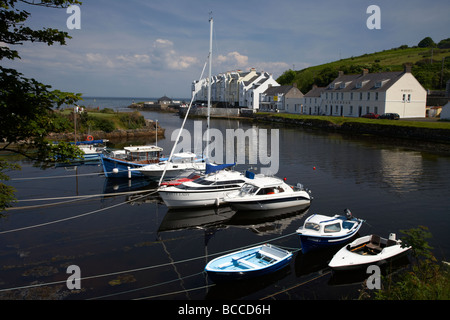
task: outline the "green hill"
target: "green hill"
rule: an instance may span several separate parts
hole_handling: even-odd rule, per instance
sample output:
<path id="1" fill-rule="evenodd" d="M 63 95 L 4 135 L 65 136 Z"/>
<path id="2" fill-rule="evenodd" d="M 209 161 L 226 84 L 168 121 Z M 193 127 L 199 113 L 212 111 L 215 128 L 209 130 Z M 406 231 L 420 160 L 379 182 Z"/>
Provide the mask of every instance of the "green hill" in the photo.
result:
<path id="1" fill-rule="evenodd" d="M 434 90 L 445 90 L 446 83 L 450 78 L 450 48 L 445 46 L 430 48 L 401 46 L 401 47 L 374 53 L 362 55 L 307 68 L 299 71 L 289 70 L 285 71 L 276 81 L 281 85 L 291 85 L 296 82 L 298 87 L 304 94 L 308 92 L 314 84 L 320 87 L 326 86 L 337 77 L 339 71 L 344 71 L 345 74 L 356 74 L 362 72 L 362 69 L 368 69 L 370 73 L 392 71 L 402 71 L 406 62 L 412 64 L 412 72 L 425 89 Z"/>

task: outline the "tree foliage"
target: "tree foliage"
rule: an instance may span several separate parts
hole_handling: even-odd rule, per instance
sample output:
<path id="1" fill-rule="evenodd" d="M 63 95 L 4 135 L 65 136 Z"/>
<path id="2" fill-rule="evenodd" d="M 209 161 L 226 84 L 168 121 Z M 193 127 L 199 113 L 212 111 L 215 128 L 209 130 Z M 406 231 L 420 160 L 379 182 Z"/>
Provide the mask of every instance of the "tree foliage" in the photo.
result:
<path id="1" fill-rule="evenodd" d="M 78 156 L 79 152 L 73 147 L 67 144 L 56 146 L 50 145 L 45 137 L 55 129 L 55 125 L 52 108 L 67 104 L 72 104 L 81 99 L 81 95 L 57 90 L 51 90 L 50 86 L 43 84 L 36 80 L 27 78 L 22 74 L 13 69 L 5 68 L 0 66 L 0 133 L 0 139 L 4 142 L 0 147 L 0 151 L 9 151 L 19 153 L 38 162 L 52 160 L 59 154 L 58 159 L 65 159 Z M 53 28 L 33 29 L 27 26 L 26 21 L 32 14 L 23 9 L 26 5 L 53 8 L 65 8 L 73 4 L 82 4 L 77 0 L 43 0 L 39 1 L 13 0 L 0 0 L 0 60 L 7 59 L 11 60 L 20 59 L 19 52 L 14 48 L 27 42 L 36 42 L 45 43 L 50 46 L 56 44 L 65 45 L 67 39 L 71 38 L 68 33 Z M 7 206 L 7 199 L 13 199 L 11 195 L 11 189 L 7 189 L 8 196 L 0 202 L 0 211 Z M 4 162 L 0 168 L 0 180 L 6 180 L 3 171 L 8 167 Z M 31 148 L 35 151 L 32 156 L 28 152 Z M 5 189 L 5 185 L 1 183 L 0 188 Z"/>

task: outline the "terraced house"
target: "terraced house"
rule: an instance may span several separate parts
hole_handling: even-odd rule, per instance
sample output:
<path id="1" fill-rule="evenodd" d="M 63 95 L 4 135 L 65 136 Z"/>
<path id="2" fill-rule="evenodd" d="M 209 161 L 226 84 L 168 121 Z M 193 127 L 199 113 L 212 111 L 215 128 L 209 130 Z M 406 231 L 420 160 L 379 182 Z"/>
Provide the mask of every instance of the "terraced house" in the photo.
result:
<path id="1" fill-rule="evenodd" d="M 211 101 L 214 103 L 222 103 L 229 107 L 238 107 L 251 109 L 255 110 L 259 109 L 261 94 L 271 86 L 280 86 L 273 78 L 272 74 L 265 72 L 258 72 L 252 67 L 250 71 L 246 72 L 239 70 L 223 73 L 212 77 L 211 86 Z M 207 102 L 208 79 L 202 79 L 192 83 L 192 96 L 194 101 L 201 102 Z"/>
<path id="2" fill-rule="evenodd" d="M 426 116 L 426 91 L 411 73 L 411 67 L 406 65 L 403 71 L 395 72 L 370 73 L 365 69 L 361 74 L 351 75 L 346 75 L 341 71 L 338 77 L 325 88 L 321 88 L 319 98 L 317 88 L 311 89 L 315 92 L 308 92 L 305 96 L 301 114 L 311 114 L 352 117 L 359 117 L 365 114 L 370 113 L 380 114 L 387 113 L 398 113 L 401 118 L 417 118 Z M 315 102 L 312 106 L 313 97 Z"/>

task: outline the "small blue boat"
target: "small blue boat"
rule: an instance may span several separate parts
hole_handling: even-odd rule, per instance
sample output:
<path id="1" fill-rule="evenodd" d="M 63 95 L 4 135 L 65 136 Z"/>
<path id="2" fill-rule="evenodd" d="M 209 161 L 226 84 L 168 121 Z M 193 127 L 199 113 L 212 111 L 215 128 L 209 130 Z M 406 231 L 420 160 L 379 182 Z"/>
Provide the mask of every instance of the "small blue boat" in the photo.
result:
<path id="1" fill-rule="evenodd" d="M 206 265 L 205 270 L 210 278 L 215 282 L 239 280 L 249 279 L 271 273 L 281 269 L 290 263 L 293 256 L 291 252 L 269 244 L 264 244 L 225 255 L 212 260 Z"/>
<path id="2" fill-rule="evenodd" d="M 143 177 L 143 174 L 137 170 L 137 169 L 150 164 L 161 162 L 160 154 L 163 149 L 156 146 L 132 146 L 130 147 L 126 147 L 122 150 L 111 151 L 110 154 L 102 154 L 101 157 L 102 166 L 106 177 L 111 178 L 120 178 Z"/>
<path id="3" fill-rule="evenodd" d="M 314 214 L 306 219 L 303 226 L 296 231 L 299 236 L 301 241 L 302 252 L 306 253 L 313 250 L 327 248 L 331 246 L 340 245 L 345 243 L 355 236 L 361 227 L 364 220 L 353 217 L 349 209 L 345 209 L 344 215 L 336 215 L 332 217 L 316 214 Z"/>

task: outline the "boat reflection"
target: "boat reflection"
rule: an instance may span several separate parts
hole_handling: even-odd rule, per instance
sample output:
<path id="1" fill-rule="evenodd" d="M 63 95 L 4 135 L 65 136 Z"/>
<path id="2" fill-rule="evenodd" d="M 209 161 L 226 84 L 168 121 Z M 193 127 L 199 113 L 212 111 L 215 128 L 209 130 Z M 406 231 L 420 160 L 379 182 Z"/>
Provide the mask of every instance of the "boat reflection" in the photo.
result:
<path id="1" fill-rule="evenodd" d="M 219 227 L 224 228 L 228 221 L 232 218 L 235 213 L 230 207 L 226 206 L 215 208 L 191 209 L 182 210 L 180 209 L 174 210 L 168 210 L 163 219 L 157 232 L 162 232 L 189 229 L 200 229 L 217 228 Z"/>
<path id="2" fill-rule="evenodd" d="M 234 300 L 244 298 L 249 296 L 252 294 L 273 286 L 274 284 L 290 275 L 291 273 L 291 268 L 290 264 L 283 268 L 273 273 L 252 279 L 240 281 L 235 281 L 227 283 L 219 283 L 209 289 L 205 297 L 205 300 Z"/>
<path id="3" fill-rule="evenodd" d="M 228 225 L 248 229 L 259 235 L 276 234 L 280 234 L 289 227 L 291 223 L 302 218 L 309 211 L 310 203 L 290 208 L 271 210 L 251 211 L 237 211 L 235 215 L 228 221 Z"/>

